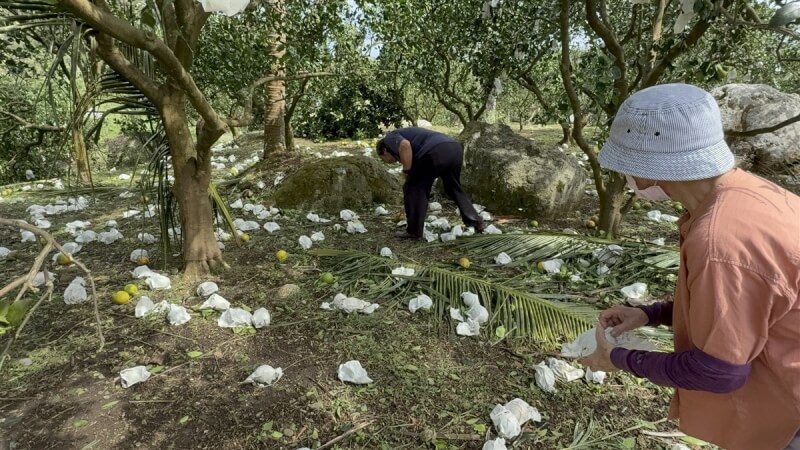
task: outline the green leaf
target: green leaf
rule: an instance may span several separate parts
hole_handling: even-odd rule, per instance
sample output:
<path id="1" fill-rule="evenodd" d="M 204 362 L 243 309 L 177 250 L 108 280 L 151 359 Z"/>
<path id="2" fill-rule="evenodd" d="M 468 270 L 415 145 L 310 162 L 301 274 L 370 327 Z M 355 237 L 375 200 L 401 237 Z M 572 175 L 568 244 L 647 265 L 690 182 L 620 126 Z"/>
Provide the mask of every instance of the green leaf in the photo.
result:
<path id="1" fill-rule="evenodd" d="M 479 419 L 475 418 L 473 418 L 466 421 L 466 423 L 470 425 L 473 425 L 477 423 Z"/>
<path id="2" fill-rule="evenodd" d="M 769 23 L 770 27 L 783 27 L 793 23 L 800 19 L 800 2 L 794 2 L 785 5 L 775 12 Z"/>
<path id="3" fill-rule="evenodd" d="M 191 359 L 194 359 L 198 358 L 203 355 L 203 352 L 197 351 L 189 351 L 191 352 L 187 352 L 187 356 Z"/>
<path id="4" fill-rule="evenodd" d="M 634 449 L 636 446 L 636 442 L 635 438 L 629 437 L 622 440 L 622 446 L 627 449 Z"/>
<path id="5" fill-rule="evenodd" d="M 473 431 L 474 429 L 475 433 L 483 435 L 486 432 L 487 428 L 486 424 L 482 423 L 478 423 L 473 426 Z"/>
<path id="6" fill-rule="evenodd" d="M 268 432 L 272 431 L 273 427 L 273 422 L 271 421 L 269 421 L 262 424 L 262 431 L 267 432 Z"/>
<path id="7" fill-rule="evenodd" d="M 156 374 L 164 371 L 164 366 L 158 365 L 156 366 L 151 367 L 153 368 L 148 368 L 148 371 L 152 374 Z"/>
<path id="8" fill-rule="evenodd" d="M 183 425 L 187 423 L 192 419 L 189 418 L 191 417 L 187 415 L 182 417 L 179 420 L 179 424 Z"/>
<path id="9" fill-rule="evenodd" d="M 116 405 L 118 402 L 119 404 L 119 400 L 115 400 L 105 404 L 100 408 L 104 409 L 109 409 Z"/>
<path id="10" fill-rule="evenodd" d="M 408 365 L 403 366 L 404 369 L 410 371 L 415 372 L 419 370 L 420 369 L 416 366 L 411 364 L 406 364 Z"/>
<path id="11" fill-rule="evenodd" d="M 81 428 L 89 424 L 88 420 L 82 419 L 79 420 L 75 421 L 73 425 L 76 428 Z"/>
<path id="12" fill-rule="evenodd" d="M 495 331 L 495 334 L 499 339 L 503 339 L 506 335 L 506 328 L 502 325 L 501 325 L 497 327 Z"/>
<path id="13" fill-rule="evenodd" d="M 704 446 L 708 445 L 708 443 L 699 439 L 689 436 L 684 436 L 680 438 L 680 440 L 686 443 L 691 445 Z"/>
<path id="14" fill-rule="evenodd" d="M 271 437 L 274 439 L 280 439 L 283 437 L 283 433 L 279 431 L 274 431 L 271 433 Z"/>

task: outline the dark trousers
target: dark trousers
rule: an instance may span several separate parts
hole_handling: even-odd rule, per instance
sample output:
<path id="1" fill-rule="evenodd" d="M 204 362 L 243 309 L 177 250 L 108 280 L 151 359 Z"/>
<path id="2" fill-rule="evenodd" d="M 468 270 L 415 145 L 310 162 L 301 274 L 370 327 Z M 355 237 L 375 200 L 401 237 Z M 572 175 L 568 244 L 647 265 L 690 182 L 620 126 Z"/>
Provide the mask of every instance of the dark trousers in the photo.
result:
<path id="1" fill-rule="evenodd" d="M 460 177 L 463 160 L 463 147 L 458 143 L 444 143 L 435 147 L 426 155 L 417 160 L 413 161 L 411 170 L 403 187 L 405 210 L 408 224 L 407 232 L 412 235 L 422 237 L 428 208 L 428 197 L 436 178 L 441 178 L 446 195 L 457 204 L 463 221 L 468 226 L 477 226 L 482 224 L 482 219 L 473 206 L 472 202 L 463 190 L 460 181 Z"/>

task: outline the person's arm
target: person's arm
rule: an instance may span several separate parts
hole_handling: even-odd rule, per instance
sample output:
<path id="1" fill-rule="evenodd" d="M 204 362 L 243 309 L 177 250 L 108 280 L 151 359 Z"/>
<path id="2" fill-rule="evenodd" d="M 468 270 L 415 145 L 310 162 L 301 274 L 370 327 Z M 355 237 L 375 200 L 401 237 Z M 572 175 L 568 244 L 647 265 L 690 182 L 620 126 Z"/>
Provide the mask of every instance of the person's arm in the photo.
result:
<path id="1" fill-rule="evenodd" d="M 400 142 L 399 147 L 399 160 L 403 167 L 403 172 L 407 173 L 412 169 L 413 153 L 411 143 L 405 139 Z"/>
<path id="2" fill-rule="evenodd" d="M 751 370 L 751 363 L 741 364 L 732 364 L 709 355 L 696 348 L 687 352 L 668 353 L 630 350 L 618 347 L 611 350 L 611 360 L 616 367 L 631 373 L 639 378 L 646 378 L 655 384 L 668 387 L 719 393 L 733 392 L 743 386 L 747 379 Z"/>
<path id="3" fill-rule="evenodd" d="M 661 325 L 672 326 L 673 308 L 673 301 L 665 301 L 653 304 L 640 306 L 638 307 L 645 312 L 648 318 L 647 326 L 655 327 Z"/>
<path id="4" fill-rule="evenodd" d="M 763 350 L 768 335 L 771 322 L 783 316 L 790 308 L 790 303 L 777 287 L 759 274 L 741 266 L 707 259 L 704 266 L 696 268 L 697 275 L 690 279 L 688 289 L 691 297 L 688 313 L 692 319 L 690 326 L 693 349 L 687 351 L 670 353 L 636 351 L 616 348 L 611 351 L 610 357 L 614 366 L 650 380 L 659 385 L 719 393 L 735 391 L 745 383 L 751 369 L 751 363 Z"/>

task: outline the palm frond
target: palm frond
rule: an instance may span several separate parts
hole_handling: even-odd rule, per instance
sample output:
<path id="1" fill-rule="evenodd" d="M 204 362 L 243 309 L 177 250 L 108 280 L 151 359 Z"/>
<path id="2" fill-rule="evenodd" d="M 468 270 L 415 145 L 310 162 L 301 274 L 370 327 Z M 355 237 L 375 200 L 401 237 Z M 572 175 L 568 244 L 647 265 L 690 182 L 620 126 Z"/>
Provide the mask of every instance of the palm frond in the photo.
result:
<path id="1" fill-rule="evenodd" d="M 468 272 L 458 272 L 428 264 L 424 265 L 408 261 L 399 261 L 353 251 L 329 250 L 315 250 L 317 256 L 336 258 L 339 262 L 337 272 L 344 290 L 353 295 L 366 295 L 372 298 L 406 299 L 421 291 L 434 299 L 437 317 L 449 317 L 448 311 L 450 307 L 463 308 L 461 297 L 462 292 L 472 292 L 478 295 L 490 314 L 489 330 L 501 325 L 518 337 L 530 338 L 553 345 L 574 337 L 592 327 L 597 322 L 597 310 L 588 306 L 542 298 L 501 281 L 478 277 Z M 415 276 L 399 278 L 391 274 L 391 270 L 401 265 L 415 269 Z"/>
<path id="2" fill-rule="evenodd" d="M 555 233 L 538 233 L 530 234 L 480 235 L 452 241 L 450 245 L 454 248 L 476 254 L 484 254 L 495 255 L 505 251 L 514 261 L 511 265 L 524 265 L 554 258 L 566 259 L 590 256 L 596 251 L 601 251 L 611 245 L 618 245 L 626 249 L 625 254 L 633 254 L 639 262 L 663 269 L 677 268 L 679 260 L 679 250 L 673 247 L 661 246 L 629 241 L 616 241 L 586 236 Z"/>
<path id="3" fill-rule="evenodd" d="M 225 201 L 220 194 L 215 183 L 209 183 L 209 193 L 214 217 L 222 218 L 222 221 L 232 235 L 236 237 L 236 227 L 233 222 L 233 218 L 228 209 Z M 239 239 L 233 239 L 239 245 Z"/>

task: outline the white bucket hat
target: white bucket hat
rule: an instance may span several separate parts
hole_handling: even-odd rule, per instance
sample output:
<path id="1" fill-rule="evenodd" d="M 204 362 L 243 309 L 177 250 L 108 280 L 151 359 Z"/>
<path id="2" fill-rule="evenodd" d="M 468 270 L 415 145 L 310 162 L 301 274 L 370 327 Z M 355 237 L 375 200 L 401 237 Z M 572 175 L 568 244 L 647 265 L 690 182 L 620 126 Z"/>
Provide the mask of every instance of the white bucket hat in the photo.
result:
<path id="1" fill-rule="evenodd" d="M 609 137 L 599 155 L 600 166 L 625 174 L 658 181 L 682 181 L 706 179 L 721 175 L 733 168 L 735 164 L 734 156 L 725 141 L 719 108 L 713 97 L 707 92 L 695 86 L 684 84 L 665 84 L 644 89 L 635 93 L 623 102 L 613 122 Z"/>

